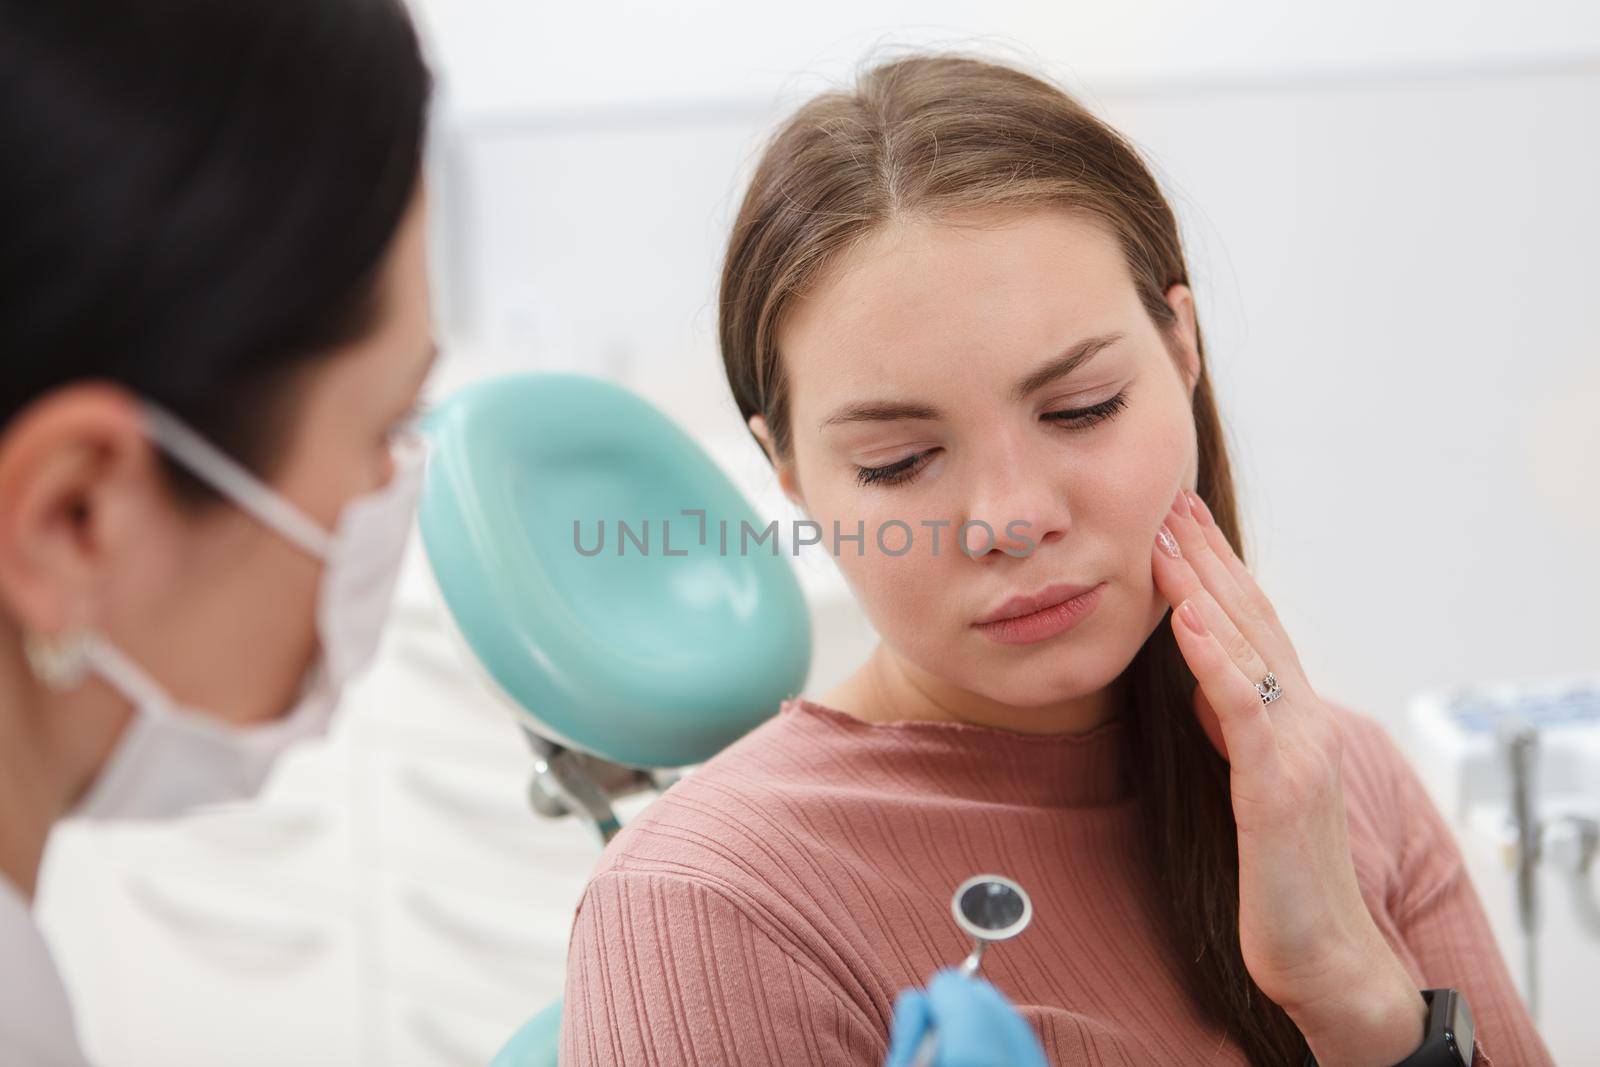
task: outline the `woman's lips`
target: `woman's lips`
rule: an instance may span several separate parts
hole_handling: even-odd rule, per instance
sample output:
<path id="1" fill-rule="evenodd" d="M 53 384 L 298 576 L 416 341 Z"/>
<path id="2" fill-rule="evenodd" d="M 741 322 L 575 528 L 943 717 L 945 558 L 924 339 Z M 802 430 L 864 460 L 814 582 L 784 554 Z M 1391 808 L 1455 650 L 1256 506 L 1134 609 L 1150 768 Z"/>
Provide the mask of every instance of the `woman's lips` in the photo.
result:
<path id="1" fill-rule="evenodd" d="M 973 623 L 974 628 L 996 642 L 1004 644 L 1028 644 L 1048 639 L 1072 629 L 1095 609 L 1105 587 L 1104 581 L 1087 591 L 1031 613 L 989 622 Z"/>
<path id="2" fill-rule="evenodd" d="M 1055 582 L 1030 595 L 1015 595 L 976 621 L 980 624 L 995 622 L 1035 613 L 1057 605 L 1071 598 L 1090 591 L 1094 586 L 1059 582 Z"/>

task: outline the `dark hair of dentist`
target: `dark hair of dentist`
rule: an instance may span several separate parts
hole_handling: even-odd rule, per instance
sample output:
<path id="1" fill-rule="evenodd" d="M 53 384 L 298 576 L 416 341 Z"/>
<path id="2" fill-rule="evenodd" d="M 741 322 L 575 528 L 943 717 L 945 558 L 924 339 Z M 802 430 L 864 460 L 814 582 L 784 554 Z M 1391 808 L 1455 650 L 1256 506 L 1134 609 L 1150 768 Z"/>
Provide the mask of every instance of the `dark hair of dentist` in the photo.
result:
<path id="1" fill-rule="evenodd" d="M 0 0 L 0 465 L 0 1047 L 28 1062 L 80 1062 L 64 997 L 27 913 L 50 828 L 91 790 L 140 710 L 100 676 L 69 686 L 45 684 L 27 649 L 75 629 L 93 628 L 201 721 L 243 731 L 285 718 L 318 655 L 317 607 L 323 563 L 189 472 L 153 441 L 143 404 L 154 403 L 244 467 L 266 491 L 330 532 L 351 500 L 382 491 L 394 472 L 394 434 L 412 411 L 434 354 L 424 269 L 426 204 L 421 171 L 431 80 L 411 19 L 398 0 Z"/>

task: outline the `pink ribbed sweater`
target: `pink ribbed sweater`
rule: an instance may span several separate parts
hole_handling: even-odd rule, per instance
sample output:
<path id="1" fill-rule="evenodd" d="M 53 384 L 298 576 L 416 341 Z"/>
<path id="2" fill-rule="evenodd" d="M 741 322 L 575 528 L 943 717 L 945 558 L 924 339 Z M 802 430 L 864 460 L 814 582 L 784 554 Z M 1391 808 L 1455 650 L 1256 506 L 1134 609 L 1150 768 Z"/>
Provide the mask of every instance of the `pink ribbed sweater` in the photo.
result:
<path id="1" fill-rule="evenodd" d="M 798 697 L 784 702 L 779 713 L 670 789 L 611 842 L 583 896 L 571 930 L 560 1060 L 564 1067 L 611 1065 L 882 1065 L 896 993 L 961 960 L 971 946 L 949 917 L 950 892 L 972 873 L 994 872 L 1019 880 L 1035 902 L 1034 921 L 1021 936 L 986 953 L 982 971 L 1034 1027 L 1055 1065 L 1246 1064 L 1239 1047 L 1184 996 L 1172 952 L 1152 922 L 1153 896 L 1135 855 L 1137 770 L 1123 757 L 1124 723 L 1115 720 L 1083 735 L 1042 737 L 954 723 L 871 723 Z M 1366 904 L 1420 988 L 1451 985 L 1464 990 L 1478 1021 L 1479 1067 L 1540 1067 L 1552 1062 L 1511 982 L 1452 834 L 1381 723 L 1341 707 L 1347 743 L 1343 778 L 1354 863 Z"/>

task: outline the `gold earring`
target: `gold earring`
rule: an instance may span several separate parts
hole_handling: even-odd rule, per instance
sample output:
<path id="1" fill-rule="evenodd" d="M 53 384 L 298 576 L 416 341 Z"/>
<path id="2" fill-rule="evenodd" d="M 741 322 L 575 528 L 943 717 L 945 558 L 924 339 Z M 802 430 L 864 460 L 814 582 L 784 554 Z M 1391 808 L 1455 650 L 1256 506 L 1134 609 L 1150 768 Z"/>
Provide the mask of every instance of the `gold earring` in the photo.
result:
<path id="1" fill-rule="evenodd" d="M 90 632 L 87 627 L 77 626 L 60 635 L 52 636 L 29 631 L 24 634 L 24 654 L 31 670 L 37 680 L 49 688 L 58 691 L 69 691 L 78 687 L 86 677 L 89 669 L 88 656 Z"/>

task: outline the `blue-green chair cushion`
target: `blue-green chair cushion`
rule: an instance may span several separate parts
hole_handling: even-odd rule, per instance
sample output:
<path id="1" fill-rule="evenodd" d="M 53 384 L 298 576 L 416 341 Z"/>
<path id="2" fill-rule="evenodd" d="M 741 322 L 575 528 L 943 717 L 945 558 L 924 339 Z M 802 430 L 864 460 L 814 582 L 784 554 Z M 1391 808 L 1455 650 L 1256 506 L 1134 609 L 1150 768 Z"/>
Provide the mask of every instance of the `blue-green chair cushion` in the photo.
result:
<path id="1" fill-rule="evenodd" d="M 558 1057 L 562 1002 L 558 999 L 519 1028 L 491 1062 L 490 1067 L 558 1067 Z"/>
<path id="2" fill-rule="evenodd" d="M 755 542 L 767 525 L 705 452 L 667 416 L 634 393 L 606 380 L 573 374 L 538 373 L 487 380 L 465 387 L 431 411 L 424 428 L 434 443 L 420 507 L 419 526 L 433 574 L 461 637 L 492 680 L 537 731 L 564 744 L 626 765 L 673 768 L 703 761 L 774 713 L 781 700 L 802 687 L 812 656 L 809 614 L 791 566 L 772 537 Z M 705 510 L 703 543 L 701 520 L 683 509 Z M 740 522 L 748 523 L 753 535 L 742 540 Z"/>

